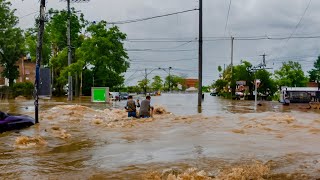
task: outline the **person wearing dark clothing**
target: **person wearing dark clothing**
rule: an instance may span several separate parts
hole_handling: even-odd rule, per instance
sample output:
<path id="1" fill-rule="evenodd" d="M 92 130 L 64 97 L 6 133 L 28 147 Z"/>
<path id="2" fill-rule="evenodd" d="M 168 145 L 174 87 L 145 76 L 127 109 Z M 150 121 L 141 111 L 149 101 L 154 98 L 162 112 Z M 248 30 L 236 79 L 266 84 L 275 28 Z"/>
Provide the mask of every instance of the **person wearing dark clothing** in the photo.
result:
<path id="1" fill-rule="evenodd" d="M 137 100 L 137 106 L 135 102 L 136 101 L 134 101 L 132 96 L 130 96 L 132 95 L 128 96 L 127 105 L 126 103 L 125 109 L 126 109 L 128 113 L 128 117 L 133 117 L 137 118 L 136 111 L 136 107 L 140 107 L 139 100 Z"/>
<path id="2" fill-rule="evenodd" d="M 153 108 L 150 104 L 151 97 L 150 96 L 146 96 L 146 99 L 141 102 L 139 116 L 140 114 L 140 118 L 149 118 L 151 116 L 150 111 L 151 110 L 153 110 Z"/>

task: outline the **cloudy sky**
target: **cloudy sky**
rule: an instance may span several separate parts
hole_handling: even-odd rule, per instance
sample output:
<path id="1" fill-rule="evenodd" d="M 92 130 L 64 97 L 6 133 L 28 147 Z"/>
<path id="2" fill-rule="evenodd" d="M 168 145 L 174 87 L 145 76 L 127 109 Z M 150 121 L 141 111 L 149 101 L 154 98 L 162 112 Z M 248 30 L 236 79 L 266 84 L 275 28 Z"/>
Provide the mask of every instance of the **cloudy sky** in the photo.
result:
<path id="1" fill-rule="evenodd" d="M 231 1 L 230 11 L 227 23 L 227 17 L 230 0 L 203 0 L 203 35 L 205 39 L 203 53 L 203 85 L 210 85 L 218 76 L 217 67 L 230 64 L 230 50 L 231 43 L 230 36 L 239 37 L 275 37 L 318 36 L 320 27 L 320 1 L 311 0 L 235 0 Z M 187 13 L 141 22 L 119 25 L 120 29 L 127 34 L 130 41 L 125 43 L 126 49 L 152 49 L 156 51 L 129 52 L 131 66 L 126 75 L 126 85 L 132 85 L 144 77 L 144 69 L 148 68 L 148 72 L 155 70 L 149 74 L 150 78 L 156 75 L 167 76 L 166 71 L 153 69 L 160 67 L 165 68 L 172 67 L 171 74 L 197 78 L 198 60 L 197 42 L 191 41 L 198 37 L 198 11 Z M 261 55 L 265 53 L 267 65 L 271 72 L 279 68 L 282 62 L 286 62 L 290 60 L 299 61 L 305 71 L 311 70 L 314 61 L 319 54 L 320 47 L 319 38 L 300 39 L 292 38 L 280 40 L 234 40 L 234 64 L 239 64 L 241 60 L 246 60 L 257 66 L 262 60 Z M 109 22 L 142 18 L 198 8 L 199 0 L 92 0 L 88 3 L 72 3 L 72 6 L 81 11 L 89 21 L 96 21 L 105 20 Z M 39 8 L 39 0 L 11 0 L 13 7 L 17 9 L 16 14 L 20 19 L 19 26 L 23 28 L 33 27 L 35 15 Z M 66 2 L 58 0 L 49 0 L 46 8 L 62 9 L 66 8 Z M 157 41 L 145 42 L 155 38 L 174 40 L 176 42 L 161 42 Z M 136 42 L 135 39 L 142 39 L 144 42 Z"/>

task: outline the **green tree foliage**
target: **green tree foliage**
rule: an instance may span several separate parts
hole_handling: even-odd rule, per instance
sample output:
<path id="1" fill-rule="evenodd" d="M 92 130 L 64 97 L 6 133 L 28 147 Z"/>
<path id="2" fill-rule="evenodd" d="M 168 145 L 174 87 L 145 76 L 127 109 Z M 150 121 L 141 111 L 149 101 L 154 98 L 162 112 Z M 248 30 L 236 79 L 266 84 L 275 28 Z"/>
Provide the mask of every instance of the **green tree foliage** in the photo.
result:
<path id="1" fill-rule="evenodd" d="M 161 77 L 159 76 L 154 76 L 153 79 L 153 81 L 151 85 L 154 90 L 161 90 L 163 86 L 163 81 Z"/>
<path id="2" fill-rule="evenodd" d="M 36 60 L 36 55 L 38 28 L 29 28 L 25 33 L 26 49 L 27 53 L 29 53 L 31 57 L 31 59 L 34 63 Z M 48 66 L 49 66 L 49 61 L 51 57 L 51 45 L 48 33 L 47 31 L 44 31 L 43 41 L 42 48 L 42 58 L 41 65 Z"/>
<path id="3" fill-rule="evenodd" d="M 235 85 L 236 81 L 246 81 L 246 85 L 249 86 L 250 90 L 253 86 L 253 84 L 252 83 L 254 79 L 253 74 L 251 68 L 252 68 L 252 64 L 250 62 L 246 61 L 242 61 L 242 64 L 235 66 L 233 71 L 234 75 L 233 76 L 234 82 L 231 83 L 233 83 L 232 86 L 233 88 L 236 84 Z"/>
<path id="4" fill-rule="evenodd" d="M 305 87 L 308 81 L 308 78 L 306 77 L 305 76 L 301 66 L 298 62 L 289 61 L 288 63 L 284 62 L 281 68 L 280 69 L 275 71 L 275 77 L 279 86 L 299 87 Z"/>
<path id="5" fill-rule="evenodd" d="M 216 90 L 216 92 L 223 93 L 228 92 L 228 87 L 227 89 L 228 81 L 223 79 L 219 79 L 217 80 L 216 80 L 214 84 L 213 85 L 213 86 Z"/>
<path id="6" fill-rule="evenodd" d="M 139 88 L 144 90 L 144 92 L 147 92 L 148 90 L 149 87 L 150 89 L 149 83 L 150 85 L 150 80 L 148 79 L 143 79 L 139 81 L 138 82 L 138 86 Z"/>
<path id="7" fill-rule="evenodd" d="M 47 35 L 48 35 L 50 40 L 53 52 L 53 55 L 57 55 L 56 54 L 67 46 L 67 24 L 68 14 L 66 10 L 59 11 L 57 10 L 50 9 L 49 11 L 50 19 L 46 26 Z M 76 10 L 73 8 L 71 8 L 71 18 L 70 22 L 71 28 L 71 43 L 72 47 L 77 48 L 75 47 L 80 47 L 83 38 L 81 35 L 81 33 L 83 29 L 86 25 L 87 23 L 84 19 L 84 15 L 82 14 L 81 13 L 78 17 Z"/>
<path id="8" fill-rule="evenodd" d="M 9 79 L 9 85 L 12 86 L 14 82 L 14 80 L 18 78 L 19 74 L 18 68 L 15 63 L 23 56 L 25 55 L 24 46 L 24 38 L 22 34 L 22 30 L 16 27 L 18 22 L 18 18 L 14 14 L 15 10 L 10 10 L 11 3 L 6 0 L 0 0 L 0 20 L 1 18 L 0 27 L 0 64 L 4 69 L 1 75 Z"/>
<path id="9" fill-rule="evenodd" d="M 277 87 L 275 81 L 271 78 L 273 74 L 264 69 L 259 69 L 261 70 L 256 71 L 254 75 L 255 77 L 255 78 L 260 80 L 260 84 L 258 90 L 258 92 L 264 94 L 264 95 L 268 95 L 272 96 L 277 90 Z"/>
<path id="10" fill-rule="evenodd" d="M 87 32 L 90 33 L 90 37 L 85 38 L 79 50 L 80 58 L 79 56 L 80 63 L 85 64 L 89 64 L 93 66 L 93 74 L 95 81 L 95 86 L 99 86 L 112 87 L 121 85 L 124 81 L 124 76 L 121 74 L 125 72 L 129 66 L 129 62 L 127 60 L 128 56 L 124 49 L 122 41 L 126 38 L 125 34 L 119 31 L 118 27 L 113 27 L 106 30 L 106 25 L 107 25 L 105 21 L 98 22 L 100 23 L 90 25 L 87 29 Z"/>
<path id="11" fill-rule="evenodd" d="M 129 93 L 139 93 L 143 91 L 143 89 L 142 89 L 138 86 L 128 86 L 127 88 Z"/>
<path id="12" fill-rule="evenodd" d="M 182 85 L 182 90 L 186 89 L 185 88 L 185 78 L 184 78 L 180 76 L 174 75 L 170 75 L 172 76 L 167 76 L 165 79 L 166 88 L 165 89 L 169 90 L 169 84 L 171 85 L 171 89 L 174 90 L 179 90 L 178 87 L 179 84 Z"/>
<path id="13" fill-rule="evenodd" d="M 308 71 L 309 75 L 309 80 L 312 81 L 319 81 L 320 79 L 320 57 L 319 55 L 317 59 L 314 63 L 314 69 L 313 69 L 310 71 Z"/>
<path id="14" fill-rule="evenodd" d="M 79 55 L 79 49 L 84 39 L 84 36 L 80 34 L 87 23 L 84 19 L 83 14 L 77 15 L 75 9 L 71 8 L 71 45 L 73 49 L 72 65 L 68 66 L 68 61 L 67 38 L 67 22 L 68 16 L 66 10 L 60 11 L 50 9 L 49 12 L 50 17 L 45 29 L 46 32 L 44 38 L 44 43 L 47 37 L 48 39 L 49 43 L 45 43 L 51 47 L 50 54 L 51 58 L 49 64 L 53 72 L 53 86 L 56 90 L 55 95 L 60 95 L 64 94 L 63 89 L 64 86 L 67 82 L 67 78 L 69 73 L 74 77 L 79 79 L 81 72 L 85 63 L 83 61 L 79 61 L 79 57 L 81 53 Z M 79 88 L 77 85 L 74 89 Z"/>

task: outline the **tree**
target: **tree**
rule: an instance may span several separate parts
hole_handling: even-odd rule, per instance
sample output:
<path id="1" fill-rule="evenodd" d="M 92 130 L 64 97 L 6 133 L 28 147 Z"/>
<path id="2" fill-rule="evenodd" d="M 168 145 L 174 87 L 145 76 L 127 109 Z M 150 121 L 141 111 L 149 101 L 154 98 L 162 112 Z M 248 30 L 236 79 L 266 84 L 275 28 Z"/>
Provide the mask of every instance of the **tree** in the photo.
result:
<path id="1" fill-rule="evenodd" d="M 277 90 L 277 87 L 275 81 L 271 78 L 272 74 L 266 70 L 265 69 L 261 69 L 257 71 L 256 70 L 255 75 L 254 73 L 255 79 L 259 79 L 260 80 L 260 84 L 258 90 L 258 92 L 263 94 L 272 96 Z"/>
<path id="2" fill-rule="evenodd" d="M 78 51 L 79 56 L 78 59 L 79 63 L 85 64 L 85 65 L 89 64 L 92 66 L 93 74 L 95 81 L 95 86 L 106 87 L 113 87 L 122 85 L 124 81 L 124 77 L 122 74 L 127 70 L 129 66 L 129 62 L 127 60 L 128 56 L 124 49 L 122 41 L 126 39 L 126 35 L 119 30 L 117 26 L 107 29 L 106 28 L 107 23 L 104 20 L 95 24 L 91 24 L 86 31 L 91 35 L 84 39 L 82 44 Z"/>
<path id="3" fill-rule="evenodd" d="M 139 81 L 138 82 L 138 86 L 139 88 L 144 90 L 145 94 L 148 90 L 147 88 L 151 86 L 149 86 L 150 80 L 148 79 L 143 79 Z"/>
<path id="4" fill-rule="evenodd" d="M 227 81 L 223 79 L 220 79 L 216 80 L 214 84 L 213 85 L 213 86 L 219 94 L 223 93 L 228 92 L 227 89 L 228 81 Z"/>
<path id="5" fill-rule="evenodd" d="M 315 81 L 319 81 L 320 79 L 320 56 L 318 56 L 318 58 L 314 63 L 314 69 L 313 69 L 310 71 L 308 71 L 309 75 L 309 80 L 314 82 Z"/>
<path id="6" fill-rule="evenodd" d="M 37 42 L 37 38 L 38 28 L 29 28 L 25 33 L 26 49 L 27 53 L 29 53 L 31 57 L 31 59 L 34 63 L 36 60 L 36 54 Z M 44 31 L 42 50 L 42 54 L 41 65 L 48 66 L 49 66 L 49 61 L 51 57 L 51 45 L 48 33 L 47 31 Z"/>
<path id="7" fill-rule="evenodd" d="M 159 76 L 154 76 L 153 79 L 153 81 L 151 85 L 154 90 L 161 90 L 163 86 L 163 81 L 161 77 Z"/>
<path id="8" fill-rule="evenodd" d="M 174 90 L 178 90 L 178 86 L 179 84 L 182 85 L 182 89 L 185 89 L 185 78 L 175 75 L 170 75 L 172 76 L 167 76 L 165 79 L 165 85 L 166 83 L 168 88 L 170 84 L 171 89 Z M 167 89 L 170 90 L 170 88 Z"/>
<path id="9" fill-rule="evenodd" d="M 289 61 L 287 64 L 285 61 L 280 69 L 275 71 L 275 77 L 279 86 L 299 87 L 305 87 L 308 81 L 308 78 L 306 77 L 305 76 L 301 66 L 298 62 Z"/>
<path id="10" fill-rule="evenodd" d="M 47 38 L 51 49 L 50 53 L 51 57 L 49 64 L 53 72 L 53 86 L 56 90 L 56 95 L 64 94 L 63 88 L 67 82 L 68 73 L 71 73 L 77 80 L 79 75 L 80 75 L 84 65 L 83 61 L 78 62 L 79 58 L 78 52 L 80 52 L 79 49 L 84 39 L 84 35 L 80 35 L 87 23 L 84 19 L 82 14 L 78 15 L 73 7 L 71 10 L 71 45 L 73 49 L 72 63 L 76 63 L 68 67 L 67 40 L 67 23 L 68 15 L 66 10 L 59 11 L 51 9 L 49 11 L 50 18 L 46 26 L 46 32 L 44 38 L 45 43 Z M 75 86 L 74 90 L 78 90 L 79 86 Z"/>
<path id="11" fill-rule="evenodd" d="M 4 0 L 0 0 L 0 15 L 1 19 L 0 28 L 0 63 L 3 68 L 2 76 L 3 76 L 9 79 L 9 86 L 12 86 L 14 82 L 19 76 L 18 66 L 16 66 L 16 62 L 23 56 L 25 55 L 24 48 L 24 38 L 22 34 L 22 29 L 15 27 L 18 22 L 18 18 L 14 14 L 15 10 L 10 10 L 11 3 Z"/>

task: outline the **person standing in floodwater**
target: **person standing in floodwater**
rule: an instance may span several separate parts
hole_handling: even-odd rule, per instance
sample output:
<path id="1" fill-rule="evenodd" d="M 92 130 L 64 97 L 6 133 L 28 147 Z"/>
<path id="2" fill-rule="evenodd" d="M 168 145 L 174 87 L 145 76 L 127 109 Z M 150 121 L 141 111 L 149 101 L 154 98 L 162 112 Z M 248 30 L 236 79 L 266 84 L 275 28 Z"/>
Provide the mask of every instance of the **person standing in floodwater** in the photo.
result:
<path id="1" fill-rule="evenodd" d="M 128 113 L 128 117 L 133 117 L 137 118 L 136 109 L 136 107 L 140 107 L 140 104 L 138 99 L 137 102 L 137 106 L 135 102 L 136 101 L 134 101 L 132 96 L 130 96 L 132 95 L 128 96 L 127 105 L 126 103 L 125 109 L 126 109 Z"/>
<path id="2" fill-rule="evenodd" d="M 139 114 L 140 118 L 149 118 L 151 115 L 150 110 L 153 111 L 153 107 L 150 104 L 151 98 L 150 96 L 146 96 L 146 99 L 141 102 L 140 110 Z"/>

